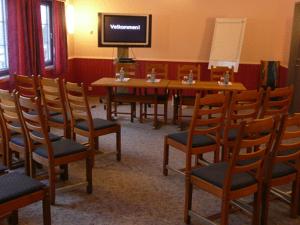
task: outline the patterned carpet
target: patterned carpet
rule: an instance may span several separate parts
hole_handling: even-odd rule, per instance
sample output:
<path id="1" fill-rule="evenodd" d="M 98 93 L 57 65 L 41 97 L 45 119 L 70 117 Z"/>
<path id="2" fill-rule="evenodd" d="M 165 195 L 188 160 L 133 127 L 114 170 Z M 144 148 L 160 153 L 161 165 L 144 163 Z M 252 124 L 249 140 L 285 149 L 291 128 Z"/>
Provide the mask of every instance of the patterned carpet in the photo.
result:
<path id="1" fill-rule="evenodd" d="M 92 195 L 85 194 L 85 187 L 79 187 L 75 189 L 57 193 L 56 205 L 51 207 L 52 212 L 52 224 L 57 225 L 183 225 L 184 185 L 184 177 L 171 171 L 168 177 L 163 177 L 162 172 L 163 138 L 166 134 L 177 131 L 177 127 L 173 125 L 164 125 L 158 130 L 152 129 L 152 120 L 146 120 L 142 125 L 137 121 L 130 123 L 129 119 L 124 116 L 118 120 L 122 126 L 122 162 L 117 162 L 113 154 L 105 157 L 97 156 L 93 173 L 94 191 Z M 193 208 L 202 215 L 209 215 L 220 211 L 220 201 L 213 196 L 196 189 L 193 198 Z M 300 219 L 289 219 L 289 206 L 277 200 L 272 202 L 270 210 L 270 225 L 300 225 Z M 41 204 L 38 203 L 20 210 L 20 224 L 27 225 L 42 225 L 42 215 Z M 75 182 L 85 177 L 85 166 L 84 162 L 79 162 L 70 165 L 70 182 Z M 115 150 L 115 135 L 108 135 L 100 138 L 100 149 L 107 151 Z M 230 224 L 235 225 L 251 224 L 250 218 L 239 212 L 230 216 Z M 176 151 L 171 151 L 170 161 L 174 166 L 182 167 L 184 160 L 184 155 Z M 95 115 L 105 118 L 105 113 L 102 106 L 93 109 Z M 201 225 L 197 218 L 192 217 L 192 225 Z"/>

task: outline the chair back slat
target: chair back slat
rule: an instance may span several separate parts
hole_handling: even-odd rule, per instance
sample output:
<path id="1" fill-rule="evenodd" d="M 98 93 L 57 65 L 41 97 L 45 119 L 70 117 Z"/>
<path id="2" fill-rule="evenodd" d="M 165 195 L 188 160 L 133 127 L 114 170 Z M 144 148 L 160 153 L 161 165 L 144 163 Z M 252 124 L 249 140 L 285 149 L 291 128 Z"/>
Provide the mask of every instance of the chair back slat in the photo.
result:
<path id="1" fill-rule="evenodd" d="M 40 95 L 39 90 L 38 84 L 36 76 L 35 76 L 16 75 L 15 76 L 15 81 L 16 91 L 21 95 L 27 97 L 35 97 Z"/>
<path id="2" fill-rule="evenodd" d="M 227 185 L 231 184 L 232 176 L 237 173 L 244 173 L 246 172 L 252 175 L 258 182 L 262 182 L 263 174 L 263 166 L 267 156 L 270 151 L 272 147 L 276 132 L 276 129 L 278 126 L 279 117 L 270 117 L 262 119 L 256 119 L 249 122 L 244 121 L 242 122 L 238 131 L 238 135 L 232 156 L 230 159 L 230 165 L 226 175 L 226 179 Z"/>
<path id="3" fill-rule="evenodd" d="M 230 69 L 230 67 L 222 66 L 216 66 L 218 67 L 211 66 L 210 73 L 211 71 L 210 76 L 210 80 L 213 81 L 220 81 L 221 77 L 223 77 L 226 72 L 230 73 L 229 74 L 229 81 L 234 82 L 235 78 L 234 80 L 234 70 L 233 65 Z"/>
<path id="4" fill-rule="evenodd" d="M 271 157 L 273 161 L 273 163 L 281 162 L 290 163 L 288 162 L 293 161 L 295 162 L 300 159 L 300 113 L 295 113 L 295 114 L 288 116 L 286 113 L 282 118 L 282 119 L 279 130 L 279 136 L 276 140 L 274 147 L 274 149 L 271 153 Z"/>
<path id="5" fill-rule="evenodd" d="M 156 78 L 161 79 L 168 79 L 168 64 L 166 63 L 146 63 L 145 67 L 146 75 L 151 74 L 151 73 L 154 68 L 155 76 Z"/>
<path id="6" fill-rule="evenodd" d="M 290 106 L 293 94 L 293 86 L 286 86 L 288 87 L 278 88 L 272 90 L 269 86 L 266 92 L 264 100 L 262 109 L 260 115 L 261 118 L 270 115 L 276 115 L 274 114 L 282 115 L 288 112 L 289 106 Z"/>
<path id="7" fill-rule="evenodd" d="M 94 130 L 93 123 L 93 121 L 87 98 L 86 91 L 86 87 L 82 84 L 73 83 L 69 82 L 64 82 L 67 100 L 69 106 L 71 117 L 71 127 L 75 127 L 76 123 L 81 120 L 85 120 L 89 126 L 89 130 Z"/>
<path id="8" fill-rule="evenodd" d="M 177 70 L 177 80 L 183 80 L 184 76 L 188 76 L 191 70 L 193 73 L 195 81 L 196 80 L 200 81 L 200 75 L 201 69 L 199 64 L 195 65 L 196 64 L 179 64 Z"/>

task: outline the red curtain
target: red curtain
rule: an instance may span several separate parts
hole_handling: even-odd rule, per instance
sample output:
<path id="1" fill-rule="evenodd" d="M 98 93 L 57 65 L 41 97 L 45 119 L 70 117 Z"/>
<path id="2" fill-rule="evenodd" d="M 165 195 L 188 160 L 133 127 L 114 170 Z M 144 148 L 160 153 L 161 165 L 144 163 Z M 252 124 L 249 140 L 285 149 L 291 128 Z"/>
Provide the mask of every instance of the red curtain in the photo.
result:
<path id="1" fill-rule="evenodd" d="M 54 49 L 54 69 L 55 69 L 54 73 L 57 75 L 65 75 L 68 71 L 68 59 L 67 38 L 66 24 L 65 9 L 65 3 L 63 2 L 54 0 L 53 3 L 53 17 L 54 25 L 53 23 Z"/>
<path id="2" fill-rule="evenodd" d="M 8 43 L 9 65 L 9 70 L 10 74 L 37 75 L 41 74 L 42 76 L 45 72 L 44 57 L 43 43 L 42 36 L 41 15 L 40 8 L 40 0 L 7 0 L 8 18 L 8 24 L 7 28 L 8 32 Z"/>

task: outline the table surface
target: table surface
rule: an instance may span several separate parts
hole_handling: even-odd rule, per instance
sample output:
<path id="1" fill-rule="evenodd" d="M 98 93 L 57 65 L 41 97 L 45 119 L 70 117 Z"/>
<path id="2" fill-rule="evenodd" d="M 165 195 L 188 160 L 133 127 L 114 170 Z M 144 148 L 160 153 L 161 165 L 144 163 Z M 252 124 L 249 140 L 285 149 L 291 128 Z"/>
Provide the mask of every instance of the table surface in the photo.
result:
<path id="1" fill-rule="evenodd" d="M 149 82 L 148 83 L 146 79 L 131 79 L 125 82 L 116 81 L 116 79 L 111 77 L 106 77 L 102 78 L 98 79 L 100 80 L 95 81 L 91 84 L 92 86 L 113 87 L 124 87 L 147 88 L 160 88 L 179 89 L 202 90 L 209 90 L 224 91 L 228 90 L 233 91 L 235 90 L 240 91 L 246 90 L 245 86 L 241 83 L 235 82 L 230 85 L 219 85 L 218 82 L 206 81 L 196 81 L 195 84 L 183 84 L 182 81 L 178 80 L 165 80 L 163 79 L 159 82 L 153 83 L 155 82 Z"/>
<path id="2" fill-rule="evenodd" d="M 170 80 L 168 87 L 170 89 L 182 89 L 201 90 L 209 90 L 224 91 L 228 90 L 232 91 L 236 90 L 237 91 L 241 91 L 246 90 L 245 86 L 242 83 L 234 82 L 232 84 L 228 85 L 221 85 L 217 83 L 219 82 L 209 81 L 196 81 L 195 84 L 183 84 L 182 81 L 178 80 Z"/>
<path id="3" fill-rule="evenodd" d="M 96 86 L 115 87 L 127 87 L 146 88 L 167 88 L 170 81 L 168 80 L 161 79 L 160 82 L 149 82 L 145 79 L 131 79 L 125 82 L 118 81 L 114 78 L 111 78 L 105 77 L 96 81 L 91 84 L 92 86 Z"/>

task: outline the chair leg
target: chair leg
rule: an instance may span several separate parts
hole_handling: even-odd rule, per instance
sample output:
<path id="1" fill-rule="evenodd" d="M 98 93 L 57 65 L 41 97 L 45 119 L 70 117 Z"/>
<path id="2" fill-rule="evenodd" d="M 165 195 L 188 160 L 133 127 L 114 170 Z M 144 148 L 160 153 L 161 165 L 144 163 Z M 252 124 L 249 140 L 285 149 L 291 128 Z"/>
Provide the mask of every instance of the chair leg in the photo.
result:
<path id="1" fill-rule="evenodd" d="M 134 114 L 135 114 L 134 110 L 135 106 L 134 108 L 135 104 L 134 103 L 130 103 L 131 107 L 131 111 L 130 114 L 131 118 L 131 122 L 134 122 Z"/>
<path id="2" fill-rule="evenodd" d="M 14 210 L 8 218 L 8 224 L 11 225 L 18 225 L 18 210 Z"/>
<path id="3" fill-rule="evenodd" d="M 95 150 L 99 150 L 99 137 L 94 137 L 94 148 Z"/>
<path id="4" fill-rule="evenodd" d="M 167 101 L 164 105 L 164 123 L 167 124 L 168 114 L 168 105 Z"/>
<path id="5" fill-rule="evenodd" d="M 121 159 L 121 131 L 117 131 L 119 132 L 116 132 L 116 143 L 117 147 L 116 145 L 117 149 L 116 149 L 117 151 L 117 156 L 116 154 L 117 161 L 120 161 Z"/>
<path id="6" fill-rule="evenodd" d="M 51 214 L 50 201 L 49 197 L 50 197 L 48 192 L 47 192 L 44 197 L 43 202 L 42 200 L 43 208 L 43 224 L 46 225 L 51 225 Z"/>
<path id="7" fill-rule="evenodd" d="M 178 122 L 180 130 L 183 130 L 183 126 L 182 115 L 182 105 L 180 102 L 178 109 Z"/>
<path id="8" fill-rule="evenodd" d="M 88 184 L 87 185 L 87 193 L 90 194 L 93 192 L 92 176 L 93 160 L 92 154 L 89 154 L 91 155 L 87 157 L 86 162 L 86 179 Z"/>
<path id="9" fill-rule="evenodd" d="M 163 175 L 166 176 L 168 175 L 168 171 L 167 167 L 169 160 L 169 146 L 167 142 L 167 137 L 165 137 L 164 144 L 164 151 L 163 166 Z"/>
<path id="10" fill-rule="evenodd" d="M 117 104 L 119 103 L 115 102 L 114 103 L 114 116 L 117 117 Z"/>
<path id="11" fill-rule="evenodd" d="M 269 185 L 265 184 L 263 187 L 263 196 L 262 207 L 261 224 L 263 225 L 267 225 L 268 223 L 268 214 L 269 210 L 270 196 L 270 191 L 271 187 Z"/>
<path id="12" fill-rule="evenodd" d="M 262 193 L 261 192 L 262 188 L 260 186 L 258 190 L 254 195 L 254 199 L 253 210 L 253 219 L 252 224 L 254 225 L 258 225 L 260 224 L 261 212 Z"/>
<path id="13" fill-rule="evenodd" d="M 51 166 L 49 166 L 48 170 L 49 175 L 49 179 L 50 195 L 50 201 L 52 205 L 55 205 L 55 190 L 56 186 L 55 181 L 56 183 L 55 167 Z"/>
<path id="14" fill-rule="evenodd" d="M 186 181 L 185 187 L 186 185 L 185 196 L 185 202 L 184 217 L 184 221 L 186 224 L 190 224 L 191 220 L 191 216 L 189 214 L 190 209 L 191 211 L 192 205 L 192 200 L 193 186 L 187 178 L 186 179 L 185 183 Z"/>
<path id="15" fill-rule="evenodd" d="M 229 206 L 229 201 L 225 195 L 222 200 L 222 204 L 221 208 L 222 206 L 221 213 L 221 218 L 220 225 L 228 225 L 229 214 L 230 204 Z"/>
<path id="16" fill-rule="evenodd" d="M 147 117 L 147 108 L 148 104 L 144 104 L 144 114 L 145 120 Z"/>
<path id="17" fill-rule="evenodd" d="M 291 216 L 292 218 L 296 218 L 298 213 L 299 207 L 299 198 L 300 200 L 299 195 L 300 188 L 299 185 L 300 187 L 300 182 L 298 180 L 300 179 L 296 179 L 293 183 L 292 187 L 292 191 L 291 206 Z"/>
<path id="18" fill-rule="evenodd" d="M 60 179 L 64 181 L 67 181 L 69 179 L 68 172 L 68 164 L 63 164 L 65 165 L 60 165 L 60 169 L 64 171 L 60 174 Z"/>
<path id="19" fill-rule="evenodd" d="M 144 104 L 140 103 L 140 114 L 139 119 L 140 123 L 143 123 L 143 105 Z"/>

